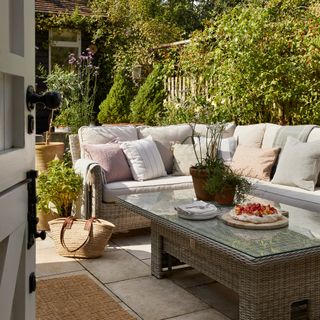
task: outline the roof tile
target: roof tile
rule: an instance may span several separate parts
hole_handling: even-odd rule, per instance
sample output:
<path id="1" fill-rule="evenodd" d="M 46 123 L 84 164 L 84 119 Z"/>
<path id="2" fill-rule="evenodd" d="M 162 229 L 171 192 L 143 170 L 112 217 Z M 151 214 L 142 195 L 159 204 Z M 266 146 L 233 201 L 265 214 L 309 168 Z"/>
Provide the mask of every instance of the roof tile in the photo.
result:
<path id="1" fill-rule="evenodd" d="M 88 5 L 89 0 L 35 0 L 35 11 L 37 12 L 48 13 L 69 13 L 73 12 L 76 8 L 78 8 L 80 13 L 84 15 L 86 15 L 90 14 L 90 9 Z"/>

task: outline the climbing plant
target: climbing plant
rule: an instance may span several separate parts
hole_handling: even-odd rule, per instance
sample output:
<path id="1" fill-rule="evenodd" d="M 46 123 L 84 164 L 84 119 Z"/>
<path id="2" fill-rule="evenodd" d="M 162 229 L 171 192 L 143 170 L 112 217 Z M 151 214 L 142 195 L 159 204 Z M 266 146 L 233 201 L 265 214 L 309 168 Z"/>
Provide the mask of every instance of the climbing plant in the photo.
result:
<path id="1" fill-rule="evenodd" d="M 233 120 L 239 123 L 262 122 L 268 121 L 282 123 L 320 123 L 320 18 L 319 7 L 316 2 L 301 0 L 276 0 L 264 1 L 256 0 L 235 7 L 223 13 L 207 26 L 204 31 L 195 33 L 189 46 L 185 47 L 180 60 L 180 71 L 190 77 L 197 75 L 209 80 L 209 101 L 212 107 L 212 112 L 216 120 Z"/>

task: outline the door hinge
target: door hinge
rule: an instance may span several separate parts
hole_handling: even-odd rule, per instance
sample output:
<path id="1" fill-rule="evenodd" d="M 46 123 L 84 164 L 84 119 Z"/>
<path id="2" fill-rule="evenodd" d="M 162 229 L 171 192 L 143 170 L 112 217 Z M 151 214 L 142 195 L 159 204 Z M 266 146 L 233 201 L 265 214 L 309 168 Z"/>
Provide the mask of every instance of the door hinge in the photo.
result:
<path id="1" fill-rule="evenodd" d="M 27 171 L 28 187 L 28 218 L 27 216 L 28 222 L 28 237 L 27 248 L 29 249 L 34 245 L 35 241 L 34 239 L 40 237 L 43 241 L 46 237 L 45 231 L 37 232 L 37 227 L 38 219 L 36 216 L 36 206 L 37 202 L 36 187 L 37 170 L 32 170 L 28 172 Z"/>
<path id="2" fill-rule="evenodd" d="M 36 277 L 34 272 L 32 272 L 31 274 L 30 272 L 29 279 L 29 293 L 31 293 L 35 291 L 36 289 Z"/>

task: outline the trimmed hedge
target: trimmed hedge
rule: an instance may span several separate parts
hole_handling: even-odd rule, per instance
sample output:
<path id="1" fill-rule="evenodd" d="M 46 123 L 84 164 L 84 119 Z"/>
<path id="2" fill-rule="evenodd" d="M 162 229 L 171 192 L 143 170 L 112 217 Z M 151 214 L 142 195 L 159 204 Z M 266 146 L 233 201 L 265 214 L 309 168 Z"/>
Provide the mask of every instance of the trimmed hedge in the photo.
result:
<path id="1" fill-rule="evenodd" d="M 129 121 L 130 105 L 133 95 L 133 85 L 131 81 L 126 77 L 122 71 L 119 71 L 114 78 L 114 82 L 105 100 L 101 103 L 99 107 L 100 111 L 98 115 L 98 120 L 101 124 L 106 123 L 114 123 L 127 122 Z"/>

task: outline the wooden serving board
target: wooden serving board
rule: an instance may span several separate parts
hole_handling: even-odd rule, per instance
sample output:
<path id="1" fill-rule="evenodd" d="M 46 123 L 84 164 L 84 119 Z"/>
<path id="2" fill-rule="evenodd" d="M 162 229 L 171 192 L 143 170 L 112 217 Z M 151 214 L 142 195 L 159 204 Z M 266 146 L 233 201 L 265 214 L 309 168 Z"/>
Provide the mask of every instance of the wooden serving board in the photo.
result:
<path id="1" fill-rule="evenodd" d="M 245 229 L 264 230 L 276 229 L 286 227 L 288 224 L 288 218 L 284 217 L 284 216 L 279 220 L 275 222 L 269 223 L 265 223 L 257 224 L 249 222 L 245 222 L 233 219 L 230 215 L 229 213 L 226 213 L 221 216 L 221 220 L 225 222 L 226 224 L 231 226 L 233 227 Z"/>

